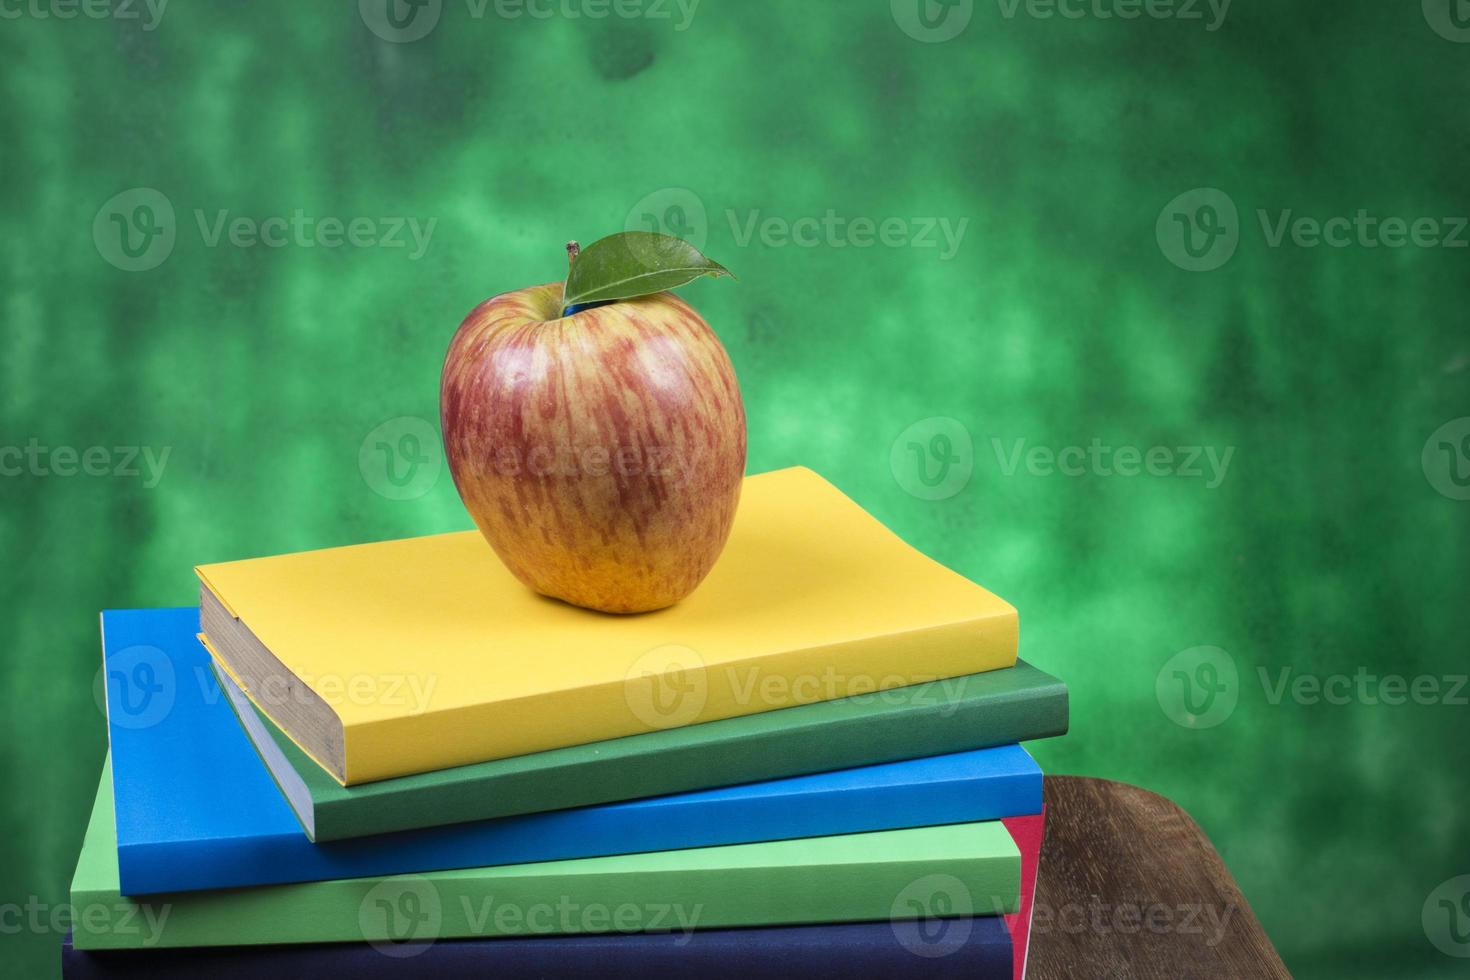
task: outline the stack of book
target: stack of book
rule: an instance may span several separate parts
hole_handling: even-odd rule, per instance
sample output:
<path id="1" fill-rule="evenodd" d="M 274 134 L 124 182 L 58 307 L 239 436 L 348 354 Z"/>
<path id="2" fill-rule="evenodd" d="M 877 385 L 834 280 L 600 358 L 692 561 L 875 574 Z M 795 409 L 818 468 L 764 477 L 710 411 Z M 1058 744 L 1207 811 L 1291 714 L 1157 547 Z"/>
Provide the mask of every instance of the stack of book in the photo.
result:
<path id="1" fill-rule="evenodd" d="M 104 612 L 102 622 L 110 748 L 71 890 L 74 929 L 62 951 L 65 977 L 504 976 L 645 975 L 662 969 L 708 976 L 883 975 L 1010 977 L 1022 974 L 1043 819 L 1040 769 L 1018 743 L 1066 731 L 1065 685 L 1017 658 L 1018 614 L 1004 601 L 915 551 L 812 471 L 792 468 L 747 479 L 734 529 L 719 563 L 695 593 L 670 609 L 630 617 L 595 613 L 534 595 L 514 579 L 475 531 L 199 567 L 201 608 Z"/>

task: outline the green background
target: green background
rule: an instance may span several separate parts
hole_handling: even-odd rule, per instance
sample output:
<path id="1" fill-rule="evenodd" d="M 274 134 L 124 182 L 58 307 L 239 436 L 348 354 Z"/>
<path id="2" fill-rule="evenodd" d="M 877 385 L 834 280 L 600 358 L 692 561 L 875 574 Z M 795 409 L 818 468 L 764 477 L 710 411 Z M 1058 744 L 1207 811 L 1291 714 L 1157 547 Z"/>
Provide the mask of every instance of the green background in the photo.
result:
<path id="1" fill-rule="evenodd" d="M 1204 20 L 1039 17 L 987 0 L 955 39 L 923 44 L 903 31 L 887 0 L 806 3 L 704 0 L 692 18 L 508 19 L 447 0 L 433 32 L 409 44 L 381 40 L 352 3 L 175 2 L 151 31 L 138 20 L 42 17 L 7 0 L 0 24 L 0 421 L 0 446 L 114 447 L 171 447 L 162 478 L 23 473 L 0 478 L 0 584 L 7 640 L 0 662 L 0 904 L 63 903 L 106 740 L 95 698 L 99 608 L 192 603 L 195 563 L 470 526 L 445 472 L 421 495 L 396 501 L 358 453 L 375 426 L 399 416 L 435 420 L 442 353 L 463 313 L 487 295 L 561 277 L 565 239 L 591 240 L 657 214 L 741 277 L 686 289 L 729 348 L 747 401 L 751 472 L 801 463 L 817 468 L 921 549 L 999 592 L 1022 610 L 1022 654 L 1072 685 L 1072 734 L 1035 748 L 1048 771 L 1101 775 L 1150 787 L 1187 807 L 1212 837 L 1289 966 L 1298 976 L 1451 976 L 1465 965 L 1433 947 L 1420 914 L 1439 883 L 1470 870 L 1466 706 L 1274 701 L 1259 675 L 1463 675 L 1470 632 L 1470 503 L 1442 493 L 1450 461 L 1420 466 L 1431 432 L 1470 411 L 1470 249 L 1272 244 L 1257 215 L 1445 217 L 1465 214 L 1469 45 L 1441 37 L 1417 2 L 1235 3 L 1217 31 Z M 290 216 L 297 208 L 312 216 L 437 219 L 429 248 L 210 245 L 196 218 Z M 1235 448 L 1225 479 L 1008 469 L 1015 441 L 1056 450 L 1107 445 Z M 840 218 L 968 220 L 957 254 L 918 245 L 857 247 L 844 231 L 803 246 L 743 230 L 753 214 L 789 224 L 830 211 Z M 1213 271 L 1185 271 L 1155 224 L 1171 198 L 1202 186 L 1222 189 L 1238 209 L 1236 253 Z M 107 261 L 108 199 L 140 186 L 161 192 L 176 213 L 173 250 L 154 269 L 128 272 Z M 1229 717 L 1207 730 L 1176 724 L 1165 709 L 1177 652 L 1219 646 L 1238 670 Z M 951 461 L 971 478 L 944 500 L 923 500 L 907 441 L 933 448 L 934 417 L 951 417 Z M 54 973 L 59 934 L 16 925 L 11 913 L 0 972 Z"/>

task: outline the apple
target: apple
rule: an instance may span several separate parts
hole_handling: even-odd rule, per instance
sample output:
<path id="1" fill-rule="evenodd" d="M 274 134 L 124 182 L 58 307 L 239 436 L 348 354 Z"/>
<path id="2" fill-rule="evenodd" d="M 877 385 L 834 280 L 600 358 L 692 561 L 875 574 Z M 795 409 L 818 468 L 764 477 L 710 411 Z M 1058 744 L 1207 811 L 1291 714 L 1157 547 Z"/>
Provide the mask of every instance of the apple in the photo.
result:
<path id="1" fill-rule="evenodd" d="M 563 317 L 563 283 L 556 282 L 505 293 L 483 302 L 463 320 L 447 352 L 441 380 L 441 421 L 448 465 L 464 504 L 488 543 L 513 574 L 535 592 L 609 613 L 636 613 L 668 607 L 691 593 L 710 571 L 726 542 L 737 507 L 746 459 L 745 413 L 732 362 L 709 325 L 684 301 L 668 291 L 577 308 Z"/>

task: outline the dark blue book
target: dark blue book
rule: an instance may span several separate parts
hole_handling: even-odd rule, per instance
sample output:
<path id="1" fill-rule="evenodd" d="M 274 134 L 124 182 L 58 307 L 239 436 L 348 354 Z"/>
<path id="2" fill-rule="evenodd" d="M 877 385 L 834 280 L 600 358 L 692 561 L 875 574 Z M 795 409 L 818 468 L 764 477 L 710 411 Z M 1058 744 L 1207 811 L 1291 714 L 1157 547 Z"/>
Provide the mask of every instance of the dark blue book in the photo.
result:
<path id="1" fill-rule="evenodd" d="M 969 980 L 1009 980 L 1013 974 L 1012 942 L 1002 917 L 985 917 L 644 934 L 460 940 L 398 946 L 366 943 L 190 949 L 88 951 L 73 949 L 69 933 L 62 945 L 62 980 L 270 980 L 346 976 L 361 980 L 383 977 L 396 980 L 474 978 L 628 978 L 695 976 L 715 980 L 786 980 L 791 977 L 846 979 L 873 977 L 965 978 Z"/>

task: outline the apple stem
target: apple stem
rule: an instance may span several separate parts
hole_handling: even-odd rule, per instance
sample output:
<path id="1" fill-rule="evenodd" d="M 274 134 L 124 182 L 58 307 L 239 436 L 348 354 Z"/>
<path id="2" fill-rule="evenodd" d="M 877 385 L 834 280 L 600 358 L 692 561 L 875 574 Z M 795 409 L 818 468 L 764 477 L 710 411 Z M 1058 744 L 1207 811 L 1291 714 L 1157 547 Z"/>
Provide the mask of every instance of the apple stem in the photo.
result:
<path id="1" fill-rule="evenodd" d="M 566 250 L 568 258 L 569 276 L 571 267 L 580 253 L 580 244 L 575 240 L 571 240 L 566 243 Z M 566 291 L 566 283 L 563 284 L 562 317 L 568 316 L 574 311 L 574 307 L 566 305 L 565 299 Z"/>

